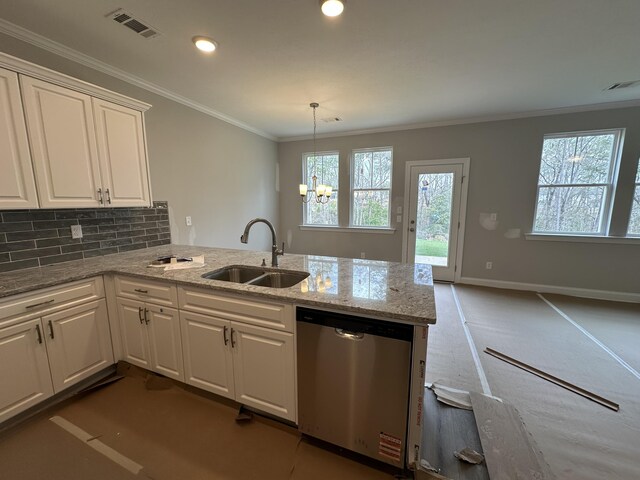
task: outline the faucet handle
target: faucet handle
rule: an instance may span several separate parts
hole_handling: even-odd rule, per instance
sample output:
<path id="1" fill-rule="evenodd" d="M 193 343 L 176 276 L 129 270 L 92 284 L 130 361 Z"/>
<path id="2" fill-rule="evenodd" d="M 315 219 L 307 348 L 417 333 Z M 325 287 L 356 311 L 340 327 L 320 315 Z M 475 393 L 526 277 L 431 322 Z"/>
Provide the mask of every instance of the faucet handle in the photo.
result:
<path id="1" fill-rule="evenodd" d="M 284 255 L 285 249 L 285 242 L 282 242 L 282 246 L 280 255 Z"/>
<path id="2" fill-rule="evenodd" d="M 264 258 L 263 257 L 261 266 L 266 267 L 266 259 Z"/>

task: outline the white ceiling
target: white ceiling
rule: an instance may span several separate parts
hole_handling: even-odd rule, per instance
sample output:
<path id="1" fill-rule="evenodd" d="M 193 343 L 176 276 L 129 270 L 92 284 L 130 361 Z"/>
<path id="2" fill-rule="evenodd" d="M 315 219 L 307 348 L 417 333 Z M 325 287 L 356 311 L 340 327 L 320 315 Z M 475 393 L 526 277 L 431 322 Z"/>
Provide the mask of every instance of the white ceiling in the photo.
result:
<path id="1" fill-rule="evenodd" d="M 319 134 L 387 128 L 492 117 L 542 110 L 640 99 L 640 87 L 603 92 L 612 83 L 639 79 L 640 0 L 631 0 L 347 0 L 344 15 L 333 20 L 322 15 L 317 0 L 1 0 L 1 18 L 135 76 L 252 129 L 280 139 L 309 135 L 313 124 L 309 102 L 319 101 L 318 118 L 341 116 L 343 122 L 317 125 Z M 121 7 L 158 29 L 163 35 L 149 41 L 104 16 Z M 209 35 L 219 43 L 219 50 L 209 57 L 198 53 L 190 42 L 194 35 Z"/>

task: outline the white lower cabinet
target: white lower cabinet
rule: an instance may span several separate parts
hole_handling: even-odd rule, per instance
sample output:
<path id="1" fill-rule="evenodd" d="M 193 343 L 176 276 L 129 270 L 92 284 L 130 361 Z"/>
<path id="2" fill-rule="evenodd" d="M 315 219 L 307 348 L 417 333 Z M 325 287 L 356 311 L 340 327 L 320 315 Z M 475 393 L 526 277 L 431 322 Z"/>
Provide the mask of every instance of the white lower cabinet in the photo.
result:
<path id="1" fill-rule="evenodd" d="M 241 403 L 251 406 L 280 417 L 295 421 L 295 407 L 294 338 L 293 334 L 277 331 L 236 322 L 231 322 L 231 342 L 233 346 L 233 357 L 236 400 Z"/>
<path id="2" fill-rule="evenodd" d="M 75 383 L 92 375 L 113 364 L 114 360 L 105 299 L 92 302 L 42 317 L 42 322 L 45 328 L 45 335 L 54 389 L 56 393 Z"/>
<path id="3" fill-rule="evenodd" d="M 102 277 L 96 277 L 59 286 L 0 299 L 0 423 L 112 365 L 114 361 L 110 330 Z"/>
<path id="4" fill-rule="evenodd" d="M 231 399 L 235 398 L 233 370 L 233 361 L 230 343 L 230 321 L 210 316 L 184 311 L 180 311 L 180 319 L 182 334 L 186 383 Z"/>
<path id="5" fill-rule="evenodd" d="M 173 308 L 118 297 L 116 301 L 118 309 L 124 359 L 130 363 L 180 381 L 184 381 L 184 374 L 180 328 L 178 310 Z"/>
<path id="6" fill-rule="evenodd" d="M 295 372 L 295 359 L 294 334 L 224 319 L 225 312 L 218 312 L 219 315 L 207 315 L 180 310 L 180 319 L 182 334 L 186 383 L 237 401 L 265 412 L 292 421 L 296 421 Z M 247 316 L 248 322 L 253 320 Z"/>
<path id="7" fill-rule="evenodd" d="M 53 395 L 53 388 L 42 327 L 40 318 L 36 318 L 0 330 L 0 422 L 5 420 Z"/>

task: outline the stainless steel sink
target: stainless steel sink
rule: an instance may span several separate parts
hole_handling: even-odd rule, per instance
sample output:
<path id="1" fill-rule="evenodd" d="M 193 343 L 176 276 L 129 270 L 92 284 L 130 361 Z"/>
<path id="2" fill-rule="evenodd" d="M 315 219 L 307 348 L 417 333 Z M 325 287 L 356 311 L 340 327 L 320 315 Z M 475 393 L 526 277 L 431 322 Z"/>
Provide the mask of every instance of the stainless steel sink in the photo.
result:
<path id="1" fill-rule="evenodd" d="M 265 274 L 265 270 L 261 267 L 241 266 L 228 266 L 202 275 L 202 277 L 207 279 L 239 283 L 245 283 Z"/>
<path id="2" fill-rule="evenodd" d="M 287 288 L 295 285 L 309 276 L 309 272 L 299 271 L 286 271 L 270 269 L 263 267 L 259 267 L 236 265 L 232 265 L 210 272 L 203 274 L 202 277 L 207 279 L 252 285 L 273 288 Z"/>
<path id="3" fill-rule="evenodd" d="M 254 285 L 275 288 L 287 288 L 295 285 L 309 276 L 309 272 L 275 272 L 271 273 L 267 273 L 247 283 Z"/>

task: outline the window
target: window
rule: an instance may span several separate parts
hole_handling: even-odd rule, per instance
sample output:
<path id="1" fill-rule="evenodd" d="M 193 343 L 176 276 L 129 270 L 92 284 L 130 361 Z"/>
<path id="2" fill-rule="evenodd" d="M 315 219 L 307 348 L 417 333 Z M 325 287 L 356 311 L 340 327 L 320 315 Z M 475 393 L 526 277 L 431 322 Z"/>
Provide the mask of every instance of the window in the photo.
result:
<path id="1" fill-rule="evenodd" d="M 533 233 L 556 233 L 584 235 L 606 235 L 609 223 L 615 175 L 617 171 L 619 154 L 623 130 L 608 130 L 602 131 L 547 135 L 544 137 L 540 170 Z"/>
<path id="2" fill-rule="evenodd" d="M 307 185 L 310 193 L 312 186 L 312 178 L 314 174 L 317 176 L 317 184 L 330 185 L 333 190 L 330 198 L 327 204 L 318 203 L 313 199 L 304 205 L 304 225 L 323 225 L 338 226 L 338 220 L 339 176 L 339 156 L 338 152 L 327 152 L 325 153 L 316 153 L 315 158 L 313 153 L 304 154 L 303 159 L 303 180 Z"/>
<path id="3" fill-rule="evenodd" d="M 640 160 L 638 164 L 635 181 L 635 185 L 630 218 L 628 228 L 627 234 L 637 236 L 635 235 L 640 235 Z"/>
<path id="4" fill-rule="evenodd" d="M 352 154 L 351 187 L 352 192 L 351 213 L 351 227 L 390 227 L 390 205 L 392 170 L 392 148 L 386 148 L 354 150 Z"/>

